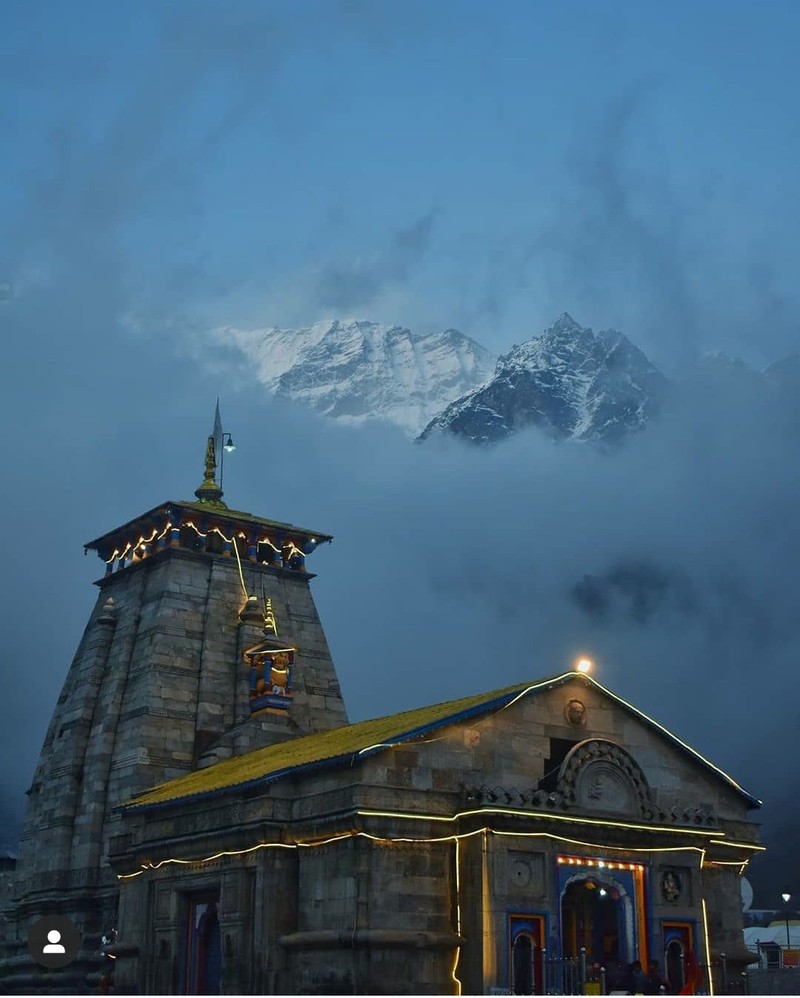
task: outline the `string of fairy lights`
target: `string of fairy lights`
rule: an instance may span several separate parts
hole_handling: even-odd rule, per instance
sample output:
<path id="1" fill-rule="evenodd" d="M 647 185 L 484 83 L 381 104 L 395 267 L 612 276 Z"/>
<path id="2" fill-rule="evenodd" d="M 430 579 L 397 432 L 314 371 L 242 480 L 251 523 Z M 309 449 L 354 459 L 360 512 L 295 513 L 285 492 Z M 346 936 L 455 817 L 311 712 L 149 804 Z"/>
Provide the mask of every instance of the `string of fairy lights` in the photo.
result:
<path id="1" fill-rule="evenodd" d="M 360 809 L 354 812 L 354 817 L 451 824 L 460 819 L 491 814 L 531 818 L 542 817 L 548 820 L 589 827 L 602 827 L 639 832 L 667 833 L 682 836 L 685 840 L 672 846 L 602 846 L 605 852 L 615 854 L 620 858 L 601 858 L 596 855 L 557 855 L 556 860 L 561 867 L 629 872 L 638 877 L 644 876 L 646 864 L 631 860 L 631 855 L 678 854 L 697 854 L 699 869 L 736 867 L 736 875 L 742 876 L 750 859 L 725 860 L 707 857 L 708 848 L 712 846 L 742 850 L 755 854 L 765 848 L 753 843 L 727 839 L 719 830 L 686 828 L 547 813 L 539 816 L 529 811 L 498 807 L 466 810 L 450 816 L 393 811 Z M 241 850 L 222 850 L 209 856 L 190 859 L 170 857 L 154 862 L 146 860 L 136 872 L 118 875 L 118 880 L 125 882 L 169 865 L 204 866 L 227 857 L 238 857 L 267 849 L 313 849 L 358 837 L 386 847 L 402 844 L 453 844 L 454 883 L 455 889 L 454 917 L 457 940 L 450 975 L 456 996 L 462 994 L 463 986 L 459 973 L 462 945 L 461 843 L 477 835 L 522 838 L 549 841 L 594 852 L 598 843 L 551 832 L 494 829 L 485 823 L 473 830 L 439 835 L 377 835 L 362 829 L 352 829 L 335 835 L 298 840 L 294 842 L 261 842 Z M 707 965 L 712 965 L 706 901 L 701 897 L 703 936 Z M 375 750 L 393 747 L 394 743 L 380 743 L 368 748 Z M 686 836 L 691 836 L 698 844 L 686 844 Z M 713 994 L 713 981 L 709 979 L 709 993 Z"/>
<path id="2" fill-rule="evenodd" d="M 380 845 L 393 846 L 400 844 L 435 844 L 454 843 L 455 922 L 456 936 L 460 941 L 462 931 L 461 842 L 479 835 L 487 838 L 491 836 L 549 840 L 571 846 L 594 850 L 598 844 L 549 832 L 534 832 L 499 830 L 486 825 L 468 831 L 438 836 L 395 836 L 377 835 L 362 829 L 355 829 L 339 834 L 287 843 L 283 842 L 262 842 L 246 848 L 234 850 L 222 850 L 206 857 L 189 859 L 170 857 L 155 862 L 145 861 L 139 870 L 129 874 L 118 874 L 118 880 L 124 882 L 170 865 L 191 866 L 204 866 L 228 857 L 238 857 L 269 849 L 299 850 L 319 848 L 347 840 L 361 838 Z M 645 864 L 627 859 L 605 859 L 595 856 L 557 855 L 556 860 L 560 866 L 615 871 L 628 871 L 642 876 L 646 868 Z M 749 861 L 707 861 L 705 847 L 681 843 L 674 846 L 658 847 L 602 846 L 605 852 L 628 853 L 695 853 L 699 855 L 699 867 L 723 865 L 738 865 L 740 875 Z M 406 819 L 421 817 L 402 812 L 358 810 L 355 816 Z M 456 994 L 461 996 L 463 986 L 458 974 L 461 952 L 461 943 L 457 941 L 451 972 Z M 703 897 L 702 905 L 704 942 L 707 964 L 711 964 L 706 901 Z M 764 849 L 751 844 L 735 843 L 753 850 Z M 618 824 L 610 821 L 602 824 Z"/>
<path id="3" fill-rule="evenodd" d="M 595 687 L 651 725 L 716 773 L 735 789 L 751 799 L 760 807 L 762 801 L 752 797 L 739 783 L 695 749 L 647 714 L 604 686 L 591 676 L 582 668 L 577 668 L 584 682 Z M 507 710 L 528 694 L 545 687 L 551 687 L 575 676 L 577 670 L 570 670 L 552 678 L 546 679 L 529 685 L 515 694 L 511 700 L 498 709 L 500 711 Z M 358 754 L 362 755 L 378 749 L 396 746 L 402 742 L 402 737 L 396 741 L 379 743 L 361 749 Z M 487 718 L 480 718 L 474 723 L 478 724 Z"/>
<path id="4" fill-rule="evenodd" d="M 734 868 L 740 877 L 750 861 L 749 857 L 727 860 L 708 857 L 709 847 L 743 850 L 755 854 L 765 848 L 756 844 L 728 839 L 719 829 L 700 829 L 595 818 L 499 807 L 465 810 L 450 816 L 393 811 L 357 809 L 352 813 L 354 817 L 451 824 L 463 819 L 491 815 L 531 818 L 576 825 L 589 829 L 600 828 L 682 836 L 683 841 L 669 846 L 636 846 L 603 844 L 602 850 L 619 858 L 560 854 L 555 859 L 560 867 L 630 872 L 640 883 L 648 864 L 632 860 L 632 855 L 693 853 L 697 855 L 699 869 Z M 458 975 L 462 944 L 461 843 L 477 835 L 496 836 L 546 840 L 594 852 L 598 843 L 551 832 L 496 829 L 485 823 L 469 831 L 434 835 L 377 835 L 358 827 L 329 836 L 300 839 L 293 842 L 261 842 L 243 849 L 219 851 L 209 856 L 192 858 L 169 857 L 153 862 L 146 859 L 135 872 L 117 875 L 120 881 L 125 882 L 169 865 L 204 866 L 229 857 L 241 857 L 261 850 L 276 849 L 300 850 L 318 848 L 339 842 L 361 838 L 385 847 L 403 844 L 453 844 L 454 881 L 455 891 L 454 917 L 457 940 L 450 975 L 457 995 L 462 995 L 462 983 Z M 585 674 L 584 680 L 649 723 L 715 772 L 745 796 L 750 797 L 737 782 L 657 722 Z M 527 686 L 499 709 L 506 709 L 534 690 L 553 685 L 575 675 L 569 671 L 560 676 Z M 701 897 L 703 933 L 707 964 L 712 965 L 706 900 Z M 358 750 L 354 757 L 396 746 L 409 738 L 400 736 L 394 741 L 377 743 Z M 247 538 L 243 531 L 229 538 L 214 526 L 207 533 L 214 531 L 234 546 L 243 588 L 244 583 L 236 538 Z M 145 545 L 174 527 L 169 522 L 160 535 L 155 529 Z M 193 522 L 181 523 L 205 537 Z M 709 973 L 709 993 L 713 994 L 713 982 Z M 285 550 L 277 547 L 265 538 L 274 551 Z M 109 563 L 121 557 L 116 550 Z M 304 554 L 292 543 L 295 552 Z"/>
<path id="5" fill-rule="evenodd" d="M 699 829 L 622 821 L 500 807 L 482 807 L 462 811 L 450 816 L 382 810 L 357 809 L 352 812 L 353 819 L 384 819 L 403 822 L 446 823 L 452 826 L 465 819 L 483 818 L 483 824 L 468 831 L 452 831 L 439 835 L 379 835 L 358 827 L 333 835 L 299 838 L 293 842 L 263 841 L 241 849 L 225 849 L 203 857 L 187 858 L 172 856 L 155 861 L 144 860 L 136 871 L 116 875 L 122 884 L 172 865 L 202 867 L 227 858 L 237 858 L 268 849 L 294 850 L 315 849 L 350 840 L 363 839 L 385 848 L 402 844 L 453 844 L 454 917 L 456 940 L 450 976 L 457 996 L 462 994 L 463 986 L 458 974 L 462 948 L 462 842 L 482 835 L 484 852 L 491 836 L 552 842 L 562 847 L 587 851 L 590 855 L 559 853 L 555 858 L 558 867 L 601 872 L 628 872 L 641 887 L 649 864 L 638 860 L 645 854 L 690 854 L 696 857 L 699 869 L 734 868 L 741 876 L 751 859 L 708 859 L 710 847 L 734 849 L 755 853 L 765 848 L 756 844 L 728 839 L 717 829 Z M 151 546 L 170 535 L 170 544 L 179 543 L 177 532 L 187 529 L 203 540 L 215 534 L 234 552 L 245 601 L 249 600 L 238 543 L 244 541 L 252 558 L 263 544 L 286 563 L 307 554 L 290 539 L 278 545 L 269 535 L 256 536 L 234 528 L 230 536 L 216 524 L 204 531 L 191 519 L 174 520 L 174 511 L 166 510 L 168 518 L 160 531 L 155 526 L 150 533 L 115 549 L 104 561 L 108 567 L 146 558 L 153 554 Z M 543 820 L 552 824 L 578 825 L 589 835 L 596 829 L 678 836 L 683 840 L 667 846 L 604 845 L 551 831 L 497 829 L 486 823 L 490 816 Z M 732 778 L 654 720 L 586 674 L 584 680 L 650 724 L 722 777 L 729 785 L 747 794 Z M 499 709 L 506 710 L 533 691 L 553 685 L 575 674 L 571 672 L 525 687 Z M 707 965 L 712 965 L 706 899 L 701 896 L 702 924 Z M 409 736 L 401 736 L 396 740 L 361 748 L 352 758 L 399 745 Z M 576 668 L 584 674 L 592 664 L 585 660 Z M 709 973 L 709 993 L 714 995 L 713 981 Z M 615 858 L 597 856 L 598 848 Z"/>
<path id="6" fill-rule="evenodd" d="M 711 959 L 710 942 L 708 928 L 707 908 L 705 898 L 701 898 L 701 903 L 703 919 L 703 928 L 706 956 L 706 962 L 709 968 L 711 967 Z M 708 975 L 709 987 L 709 994 L 713 996 L 715 992 L 713 986 L 713 976 L 710 972 Z"/>
<path id="7" fill-rule="evenodd" d="M 137 540 L 128 542 L 123 548 L 116 547 L 111 555 L 103 560 L 107 566 L 119 561 L 125 561 L 128 557 L 141 558 L 148 554 L 147 546 L 162 539 L 172 530 L 186 528 L 193 530 L 199 538 L 205 539 L 211 534 L 216 534 L 226 543 L 234 545 L 237 539 L 247 540 L 247 534 L 241 530 L 228 536 L 221 528 L 214 526 L 204 532 L 192 520 L 184 520 L 177 522 L 168 519 L 160 533 L 157 527 L 153 529 L 150 535 L 141 534 Z M 280 546 L 276 545 L 268 535 L 257 536 L 255 543 L 256 547 L 266 545 L 287 560 L 298 556 L 305 559 L 306 553 L 291 540 Z"/>
<path id="8" fill-rule="evenodd" d="M 492 835 L 528 838 L 542 838 L 589 849 L 596 849 L 596 843 L 548 832 L 505 831 L 485 825 L 471 831 L 437 836 L 377 836 L 358 828 L 325 838 L 301 839 L 293 843 L 263 842 L 239 850 L 222 850 L 209 856 L 189 858 L 169 857 L 156 862 L 144 861 L 136 872 L 118 875 L 119 880 L 129 880 L 168 865 L 202 866 L 215 862 L 225 857 L 236 857 L 271 848 L 295 849 L 314 848 L 349 839 L 361 837 L 380 843 L 444 843 L 469 838 L 484 831 Z M 603 845 L 604 850 L 625 853 L 661 853 L 694 852 L 700 855 L 700 868 L 720 866 L 736 866 L 742 873 L 749 863 L 750 859 L 733 861 L 707 860 L 707 847 L 683 844 L 671 846 L 650 846 L 644 847 Z M 578 857 L 559 857 L 558 863 L 586 865 L 615 870 L 644 870 L 644 865 L 623 861 L 612 861 Z M 374 816 L 398 819 L 413 817 L 399 812 L 356 811 L 356 816 Z M 751 850 L 762 850 L 766 847 L 747 845 Z M 724 843 L 742 847 L 741 843 Z"/>

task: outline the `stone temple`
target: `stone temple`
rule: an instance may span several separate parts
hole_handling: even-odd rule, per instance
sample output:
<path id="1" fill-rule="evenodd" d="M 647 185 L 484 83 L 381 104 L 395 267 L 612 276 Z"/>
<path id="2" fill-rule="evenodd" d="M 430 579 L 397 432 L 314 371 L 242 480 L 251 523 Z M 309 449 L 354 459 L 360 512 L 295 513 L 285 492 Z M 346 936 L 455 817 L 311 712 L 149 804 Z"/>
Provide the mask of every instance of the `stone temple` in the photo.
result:
<path id="1" fill-rule="evenodd" d="M 216 476 L 223 437 L 218 419 L 207 446 L 205 476 L 192 501 L 168 501 L 87 544 L 107 566 L 97 601 L 55 709 L 29 793 L 0 986 L 9 993 L 254 994 L 380 994 L 601 993 L 613 990 L 621 965 L 658 961 L 673 990 L 724 991 L 751 958 L 743 946 L 740 877 L 761 846 L 751 812 L 760 803 L 725 773 L 627 701 L 575 670 L 351 725 L 311 592 L 306 560 L 329 535 L 227 508 Z M 44 914 L 65 914 L 79 927 L 84 941 L 77 960 L 57 972 L 39 967 L 27 954 L 27 928 Z"/>

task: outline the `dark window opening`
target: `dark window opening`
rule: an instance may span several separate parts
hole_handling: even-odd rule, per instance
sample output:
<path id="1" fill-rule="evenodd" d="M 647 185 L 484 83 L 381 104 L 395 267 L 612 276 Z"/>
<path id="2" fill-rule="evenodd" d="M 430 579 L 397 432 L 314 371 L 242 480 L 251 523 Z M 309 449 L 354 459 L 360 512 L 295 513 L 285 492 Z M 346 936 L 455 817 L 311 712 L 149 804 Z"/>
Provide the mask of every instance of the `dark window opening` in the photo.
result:
<path id="1" fill-rule="evenodd" d="M 257 547 L 257 558 L 259 562 L 269 564 L 275 564 L 280 562 L 280 552 L 276 552 L 272 545 L 264 542 L 260 542 Z"/>
<path id="2" fill-rule="evenodd" d="M 566 739 L 552 738 L 549 741 L 549 756 L 544 763 L 544 774 L 539 783 L 539 789 L 549 791 L 556 791 L 558 773 L 561 766 L 570 750 L 580 742 Z"/>
<path id="3" fill-rule="evenodd" d="M 220 534 L 215 531 L 209 531 L 206 537 L 206 551 L 217 554 L 223 553 L 224 549 L 224 541 Z"/>
<path id="4" fill-rule="evenodd" d="M 197 533 L 193 528 L 186 526 L 182 526 L 180 529 L 180 546 L 190 550 L 195 550 L 199 548 L 200 544 L 200 540 Z"/>

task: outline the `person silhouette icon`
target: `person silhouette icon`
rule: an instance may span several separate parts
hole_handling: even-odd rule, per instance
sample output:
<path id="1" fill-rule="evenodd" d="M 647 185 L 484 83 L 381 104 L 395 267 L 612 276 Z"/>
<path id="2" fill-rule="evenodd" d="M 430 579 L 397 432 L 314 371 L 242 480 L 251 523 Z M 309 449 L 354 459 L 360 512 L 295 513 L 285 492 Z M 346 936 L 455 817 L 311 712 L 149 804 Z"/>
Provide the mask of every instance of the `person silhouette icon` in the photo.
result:
<path id="1" fill-rule="evenodd" d="M 80 928 L 68 918 L 60 915 L 45 915 L 28 926 L 27 935 L 28 951 L 32 960 L 40 966 L 49 969 L 59 969 L 77 960 L 82 944 L 82 934 Z"/>
<path id="2" fill-rule="evenodd" d="M 44 946 L 42 952 L 45 954 L 65 954 L 66 952 L 65 948 L 61 943 L 61 934 L 58 930 L 54 929 L 47 933 L 48 944 Z"/>

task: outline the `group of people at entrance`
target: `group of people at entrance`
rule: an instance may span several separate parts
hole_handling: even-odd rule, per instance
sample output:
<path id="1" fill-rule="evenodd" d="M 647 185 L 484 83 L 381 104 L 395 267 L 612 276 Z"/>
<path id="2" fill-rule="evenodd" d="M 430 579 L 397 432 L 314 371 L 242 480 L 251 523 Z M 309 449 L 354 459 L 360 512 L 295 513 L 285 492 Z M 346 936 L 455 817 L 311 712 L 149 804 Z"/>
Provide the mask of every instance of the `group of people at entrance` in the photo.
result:
<path id="1" fill-rule="evenodd" d="M 674 993 L 669 981 L 662 975 L 657 961 L 650 962 L 647 972 L 643 970 L 641 962 L 637 960 L 625 967 L 618 961 L 611 961 L 606 967 L 606 994 L 626 994 L 654 995 Z"/>

